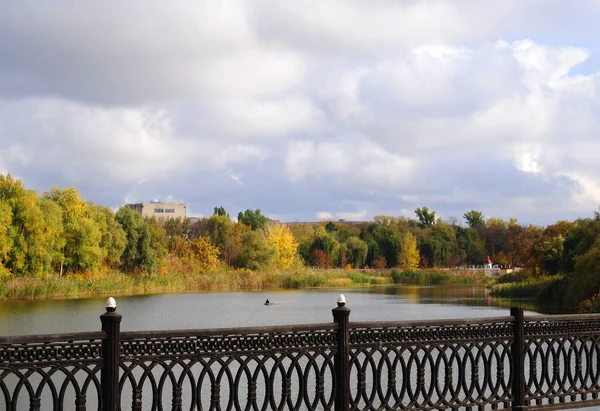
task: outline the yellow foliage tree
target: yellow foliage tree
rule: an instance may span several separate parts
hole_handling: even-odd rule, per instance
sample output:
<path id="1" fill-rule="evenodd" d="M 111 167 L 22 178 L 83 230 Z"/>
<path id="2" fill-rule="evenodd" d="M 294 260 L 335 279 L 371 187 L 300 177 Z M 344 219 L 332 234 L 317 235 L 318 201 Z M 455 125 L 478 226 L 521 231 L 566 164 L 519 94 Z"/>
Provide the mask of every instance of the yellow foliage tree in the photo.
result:
<path id="1" fill-rule="evenodd" d="M 271 225 L 267 228 L 267 240 L 270 245 L 275 248 L 276 252 L 275 261 L 276 268 L 285 270 L 293 267 L 296 261 L 298 250 L 298 243 L 291 231 L 287 226 L 275 223 Z"/>
<path id="2" fill-rule="evenodd" d="M 207 237 L 203 236 L 195 239 L 191 242 L 191 247 L 198 265 L 200 272 L 215 272 L 219 267 L 219 252 L 218 248 L 212 245 L 210 239 Z"/>
<path id="3" fill-rule="evenodd" d="M 401 249 L 398 258 L 398 264 L 401 269 L 408 270 L 414 270 L 418 267 L 420 259 L 420 255 L 417 246 L 417 242 L 415 236 L 410 232 L 406 232 L 401 241 Z"/>

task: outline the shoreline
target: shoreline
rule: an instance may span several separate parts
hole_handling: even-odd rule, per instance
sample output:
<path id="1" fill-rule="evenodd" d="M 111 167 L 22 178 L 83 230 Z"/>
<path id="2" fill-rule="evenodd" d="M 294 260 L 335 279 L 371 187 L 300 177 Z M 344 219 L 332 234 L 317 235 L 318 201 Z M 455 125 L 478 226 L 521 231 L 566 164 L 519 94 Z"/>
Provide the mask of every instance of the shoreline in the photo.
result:
<path id="1" fill-rule="evenodd" d="M 162 294 L 178 294 L 200 292 L 221 292 L 334 288 L 362 288 L 386 285 L 404 284 L 464 283 L 486 282 L 480 275 L 468 276 L 458 275 L 448 270 L 421 270 L 414 272 L 405 272 L 393 270 L 372 270 L 314 269 L 305 268 L 292 271 L 260 271 L 238 270 L 215 273 L 184 275 L 170 273 L 151 276 L 137 276 L 116 272 L 111 272 L 90 276 L 73 275 L 65 277 L 51 277 L 43 279 L 31 277 L 23 278 L 10 278 L 0 280 L 0 301 L 68 299 L 107 296 L 120 296 Z"/>

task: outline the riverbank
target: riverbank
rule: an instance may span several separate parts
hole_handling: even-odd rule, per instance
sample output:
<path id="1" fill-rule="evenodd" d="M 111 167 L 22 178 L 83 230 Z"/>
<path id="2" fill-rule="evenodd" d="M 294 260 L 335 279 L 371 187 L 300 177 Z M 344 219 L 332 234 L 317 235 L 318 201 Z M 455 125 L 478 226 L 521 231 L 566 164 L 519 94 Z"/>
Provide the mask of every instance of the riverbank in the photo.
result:
<path id="1" fill-rule="evenodd" d="M 480 273 L 472 274 L 458 273 L 448 270 L 430 270 L 408 271 L 384 270 L 354 270 L 301 268 L 293 271 L 267 271 L 234 270 L 218 273 L 185 275 L 175 274 L 164 274 L 152 276 L 126 274 L 118 272 L 110 272 L 88 276 L 74 275 L 63 277 L 51 277 L 44 279 L 30 277 L 1 279 L 0 284 L 0 300 L 33 300 L 78 298 L 109 295 L 113 296 L 176 293 L 227 291 L 246 291 L 321 288 L 348 288 L 398 284 L 417 284 L 422 285 L 446 282 L 464 283 L 483 282 L 488 280 Z"/>

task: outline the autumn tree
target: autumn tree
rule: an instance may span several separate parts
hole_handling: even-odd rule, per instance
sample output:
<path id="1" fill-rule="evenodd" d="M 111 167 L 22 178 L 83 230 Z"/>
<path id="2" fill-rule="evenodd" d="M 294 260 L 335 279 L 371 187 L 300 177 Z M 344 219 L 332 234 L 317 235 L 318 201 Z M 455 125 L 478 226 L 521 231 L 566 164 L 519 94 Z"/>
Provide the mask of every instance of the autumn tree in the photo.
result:
<path id="1" fill-rule="evenodd" d="M 235 267 L 242 267 L 244 263 L 240 262 L 240 256 L 244 245 L 243 236 L 246 232 L 250 231 L 250 227 L 242 223 L 232 223 L 232 224 L 225 226 L 222 235 L 222 242 L 218 247 L 223 261 L 228 265 Z"/>
<path id="2" fill-rule="evenodd" d="M 289 228 L 281 224 L 270 224 L 266 232 L 267 236 L 267 241 L 276 251 L 274 259 L 276 269 L 288 270 L 292 268 L 295 264 L 298 253 L 298 243 Z"/>
<path id="3" fill-rule="evenodd" d="M 10 272 L 7 267 L 8 257 L 11 246 L 9 235 L 12 225 L 12 211 L 7 201 L 0 199 L 0 278 L 10 275 Z"/>
<path id="4" fill-rule="evenodd" d="M 209 273 L 217 271 L 219 264 L 219 250 L 211 244 L 209 237 L 199 237 L 191 241 L 191 247 L 197 266 L 198 271 L 202 273 Z"/>
<path id="5" fill-rule="evenodd" d="M 103 264 L 103 251 L 100 246 L 102 235 L 97 223 L 92 218 L 92 212 L 88 203 L 82 198 L 74 187 L 62 189 L 55 187 L 44 193 L 44 198 L 53 201 L 61 208 L 65 242 L 64 247 L 64 272 L 95 271 Z"/>
<path id="6" fill-rule="evenodd" d="M 16 276 L 28 275 L 44 277 L 52 273 L 53 264 L 58 256 L 57 247 L 61 247 L 62 235 L 62 226 L 59 208 L 39 198 L 34 191 L 24 189 L 21 182 L 9 175 L 0 175 L 0 200 L 11 217 L 7 237 L 3 242 L 8 245 L 8 255 L 4 257 L 4 271 L 8 270 Z M 5 225 L 9 217 L 4 217 Z"/>
<path id="7" fill-rule="evenodd" d="M 406 270 L 414 270 L 418 268 L 419 263 L 420 259 L 420 255 L 417 246 L 417 241 L 415 236 L 410 232 L 406 232 L 403 237 L 401 243 L 400 248 L 400 252 L 398 258 L 398 265 L 401 269 Z"/>

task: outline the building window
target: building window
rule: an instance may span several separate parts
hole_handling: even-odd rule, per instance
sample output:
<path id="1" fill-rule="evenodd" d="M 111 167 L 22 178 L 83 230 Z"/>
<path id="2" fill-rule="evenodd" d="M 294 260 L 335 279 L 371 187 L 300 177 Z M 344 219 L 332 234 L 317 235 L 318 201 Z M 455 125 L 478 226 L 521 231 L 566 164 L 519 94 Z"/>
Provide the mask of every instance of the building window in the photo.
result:
<path id="1" fill-rule="evenodd" d="M 171 209 L 173 208 L 169 209 L 165 209 L 165 212 L 168 213 L 175 213 L 175 209 Z"/>
<path id="2" fill-rule="evenodd" d="M 154 213 L 164 213 L 164 209 L 162 208 L 155 208 L 154 211 Z"/>

